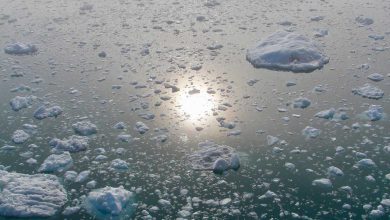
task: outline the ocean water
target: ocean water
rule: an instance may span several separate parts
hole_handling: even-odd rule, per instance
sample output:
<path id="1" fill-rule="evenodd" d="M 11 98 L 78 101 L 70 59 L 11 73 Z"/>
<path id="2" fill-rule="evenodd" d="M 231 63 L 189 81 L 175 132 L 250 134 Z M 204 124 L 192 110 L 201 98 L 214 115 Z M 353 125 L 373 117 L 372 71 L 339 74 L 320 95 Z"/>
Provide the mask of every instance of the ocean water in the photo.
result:
<path id="1" fill-rule="evenodd" d="M 390 198 L 390 123 L 386 113 L 390 115 L 390 49 L 389 2 L 356 0 L 303 1 L 207 0 L 182 1 L 172 0 L 54 1 L 0 0 L 0 46 L 4 48 L 11 43 L 18 42 L 35 45 L 38 50 L 34 53 L 16 55 L 0 51 L 0 148 L 7 145 L 16 146 L 13 150 L 0 149 L 0 164 L 9 172 L 37 174 L 40 166 L 49 155 L 55 153 L 49 143 L 54 138 L 65 139 L 75 134 L 72 124 L 86 120 L 96 125 L 97 134 L 88 135 L 89 143 L 86 150 L 72 153 L 73 165 L 66 170 L 79 172 L 91 170 L 89 177 L 83 182 L 64 181 L 64 171 L 51 173 L 59 178 L 68 194 L 68 202 L 48 219 L 111 219 L 88 212 L 84 206 L 85 197 L 93 190 L 108 186 L 123 187 L 134 194 L 134 200 L 124 207 L 126 215 L 110 216 L 114 219 L 389 219 L 390 207 L 384 201 Z M 278 31 L 299 34 L 314 42 L 329 60 L 323 67 L 310 72 L 299 72 L 254 67 L 246 58 L 247 50 Z M 240 157 L 240 168 L 217 174 L 210 170 L 194 170 L 189 157 L 203 148 L 198 144 L 206 141 L 231 147 Z M 380 89 L 385 93 L 381 99 L 365 98 L 352 92 L 367 83 Z M 13 143 L 12 136 L 16 130 L 23 129 L 24 124 L 36 125 L 37 129 L 28 140 L 20 144 Z M 41 105 L 61 107 L 63 111 L 60 115 L 39 120 L 34 117 L 34 113 Z M 26 97 L 31 95 L 37 98 L 26 108 L 13 112 L 9 102 L 16 96 Z M 381 105 L 383 112 L 380 120 L 372 121 L 365 114 L 370 105 Z M 320 134 L 316 138 L 305 137 L 301 131 L 308 126 L 320 129 Z M 293 101 L 301 96 L 311 101 L 307 108 L 293 108 Z M 328 119 L 314 117 L 317 112 L 335 108 L 335 117 Z M 128 169 L 121 170 L 113 169 L 111 163 L 115 158 L 127 162 Z M 64 208 L 78 205 L 81 210 L 70 215 L 61 214 Z M 144 122 L 150 130 L 142 134 L 134 128 L 137 122 Z M 361 167 L 357 162 L 363 159 L 371 159 L 376 167 Z M 342 169 L 343 176 L 329 175 L 328 169 L 332 166 Z M 313 185 L 313 180 L 330 179 L 331 185 Z M 382 74 L 384 80 L 374 81 L 366 77 L 374 73 Z M 1 212 L 2 201 L 0 198 L 0 219 L 15 219 Z M 124 129 L 113 128 L 119 121 L 126 124 Z M 87 183 L 94 180 L 97 186 L 87 188 Z M 161 205 L 161 199 L 171 202 L 169 206 Z M 117 136 L 122 134 L 129 135 L 123 141 Z M 318 29 L 327 34 L 318 37 Z M 273 139 L 275 143 L 268 143 L 266 138 Z M 106 156 L 101 160 L 95 158 L 100 155 Z M 4 185 L 0 181 L 0 195 Z M 32 157 L 36 163 L 28 162 Z"/>

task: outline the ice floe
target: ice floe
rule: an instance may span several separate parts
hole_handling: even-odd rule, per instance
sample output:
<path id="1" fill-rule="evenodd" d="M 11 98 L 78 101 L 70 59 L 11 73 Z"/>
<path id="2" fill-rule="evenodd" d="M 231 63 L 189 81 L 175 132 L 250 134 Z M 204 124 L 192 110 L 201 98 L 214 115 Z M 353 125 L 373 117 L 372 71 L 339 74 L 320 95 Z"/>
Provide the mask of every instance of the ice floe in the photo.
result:
<path id="1" fill-rule="evenodd" d="M 302 134 L 307 138 L 315 138 L 319 136 L 321 132 L 319 129 L 309 126 L 305 127 L 302 131 Z"/>
<path id="2" fill-rule="evenodd" d="M 69 137 L 62 140 L 61 140 L 57 138 L 52 139 L 49 143 L 50 146 L 59 151 L 68 151 L 72 153 L 86 150 L 88 146 L 89 139 L 88 137 L 73 135 Z"/>
<path id="3" fill-rule="evenodd" d="M 17 96 L 10 100 L 10 103 L 12 110 L 17 111 L 18 111 L 24 108 L 27 108 L 32 105 L 33 101 L 37 98 L 34 96 L 27 96 L 25 97 Z"/>
<path id="4" fill-rule="evenodd" d="M 247 50 L 246 58 L 254 67 L 297 72 L 310 72 L 323 67 L 329 60 L 315 43 L 303 36 L 299 34 L 282 31 L 280 31 L 271 35 L 259 43 L 253 48 Z"/>
<path id="5" fill-rule="evenodd" d="M 39 50 L 38 49 L 35 45 L 22 43 L 20 42 L 14 42 L 16 43 L 7 44 L 4 49 L 5 53 L 13 55 L 27 55 L 35 53 Z"/>
<path id="6" fill-rule="evenodd" d="M 367 109 L 364 113 L 366 117 L 367 116 L 369 120 L 373 121 L 377 121 L 381 119 L 383 119 L 382 118 L 384 114 L 382 106 L 378 105 L 370 105 L 368 111 Z"/>
<path id="7" fill-rule="evenodd" d="M 199 144 L 200 150 L 190 154 L 187 158 L 191 165 L 194 170 L 211 170 L 217 173 L 222 173 L 230 169 L 234 169 L 237 170 L 240 166 L 240 160 L 238 155 L 233 148 L 223 145 L 218 145 L 212 142 L 203 142 Z"/>
<path id="8" fill-rule="evenodd" d="M 30 137 L 30 135 L 23 130 L 17 130 L 13 133 L 12 137 L 12 141 L 16 144 L 21 144 L 28 140 Z"/>
<path id="9" fill-rule="evenodd" d="M 89 136 L 97 133 L 97 126 L 89 121 L 79 121 L 81 122 L 74 123 L 72 126 L 72 127 L 76 134 L 84 136 Z"/>
<path id="10" fill-rule="evenodd" d="M 130 219 L 132 214 L 134 211 L 132 204 L 134 201 L 134 194 L 121 186 L 117 188 L 111 187 L 107 187 L 94 190 L 89 193 L 84 202 L 84 207 L 87 211 L 90 214 L 98 219 Z"/>
<path id="11" fill-rule="evenodd" d="M 367 83 L 362 86 L 358 88 L 353 89 L 352 91 L 354 94 L 362 96 L 362 97 L 374 99 L 379 99 L 383 97 L 384 95 L 384 94 L 383 90 L 368 83 Z"/>
<path id="12" fill-rule="evenodd" d="M 13 217 L 35 218 L 38 217 L 49 217 L 55 215 L 59 210 L 67 201 L 67 193 L 56 176 L 52 175 L 44 174 L 26 175 L 28 174 L 14 173 L 0 170 L 0 216 Z"/>
<path id="13" fill-rule="evenodd" d="M 41 120 L 49 117 L 53 117 L 55 118 L 62 114 L 63 111 L 61 107 L 57 106 L 48 107 L 44 106 L 40 106 L 34 113 L 34 117 L 39 120 Z"/>
<path id="14" fill-rule="evenodd" d="M 141 122 L 137 122 L 135 125 L 134 129 L 140 133 L 141 134 L 143 134 L 147 132 L 148 130 L 149 132 L 149 128 L 145 123 Z"/>
<path id="15" fill-rule="evenodd" d="M 69 152 L 65 151 L 60 154 L 54 154 L 50 155 L 47 157 L 39 168 L 38 171 L 41 172 L 60 172 L 64 171 L 68 169 L 72 166 L 73 162 L 73 160 Z"/>

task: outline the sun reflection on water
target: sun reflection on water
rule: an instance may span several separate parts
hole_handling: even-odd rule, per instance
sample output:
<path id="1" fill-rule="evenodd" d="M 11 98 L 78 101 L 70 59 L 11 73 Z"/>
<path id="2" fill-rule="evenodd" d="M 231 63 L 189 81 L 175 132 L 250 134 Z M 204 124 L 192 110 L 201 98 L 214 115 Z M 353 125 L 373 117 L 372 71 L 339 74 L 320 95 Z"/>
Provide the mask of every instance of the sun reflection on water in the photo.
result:
<path id="1" fill-rule="evenodd" d="M 209 94 L 205 91 L 199 91 L 198 93 L 192 94 L 191 94 L 187 92 L 181 94 L 178 98 L 178 102 L 181 112 L 192 121 L 200 120 L 208 116 L 212 115 L 213 110 L 215 107 L 215 98 L 211 95 Z"/>

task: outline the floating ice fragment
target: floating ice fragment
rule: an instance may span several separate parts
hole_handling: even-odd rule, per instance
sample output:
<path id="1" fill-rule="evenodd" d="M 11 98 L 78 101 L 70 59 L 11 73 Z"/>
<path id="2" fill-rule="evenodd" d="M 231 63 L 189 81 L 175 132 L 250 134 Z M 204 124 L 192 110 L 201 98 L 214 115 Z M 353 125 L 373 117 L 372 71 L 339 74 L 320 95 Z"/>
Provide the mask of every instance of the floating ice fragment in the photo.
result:
<path id="1" fill-rule="evenodd" d="M 133 193 L 127 190 L 121 186 L 117 188 L 111 187 L 100 188 L 89 193 L 84 202 L 84 206 L 87 212 L 98 219 L 129 219 L 134 211 L 131 203 L 134 201 L 134 197 Z"/>
<path id="2" fill-rule="evenodd" d="M 343 171 L 337 167 L 333 166 L 332 166 L 328 168 L 327 171 L 329 176 L 332 177 L 339 177 L 344 175 Z"/>
<path id="3" fill-rule="evenodd" d="M 122 170 L 127 170 L 129 167 L 128 163 L 126 161 L 119 159 L 114 159 L 111 163 L 110 167 L 114 169 L 119 171 Z"/>
<path id="4" fill-rule="evenodd" d="M 37 47 L 34 45 L 17 42 L 15 43 L 13 43 L 6 45 L 4 49 L 5 53 L 13 55 L 27 55 L 32 54 L 38 51 Z"/>
<path id="5" fill-rule="evenodd" d="M 376 121 L 380 120 L 383 116 L 384 113 L 383 110 L 382 106 L 378 105 L 370 105 L 368 110 L 367 110 L 363 113 L 372 121 Z"/>
<path id="6" fill-rule="evenodd" d="M 204 142 L 199 144 L 199 147 L 202 149 L 192 154 L 187 157 L 191 165 L 194 170 L 212 170 L 218 173 L 222 173 L 227 170 L 232 169 L 237 170 L 240 166 L 240 161 L 233 148 L 223 145 L 217 145 L 212 142 Z"/>
<path id="7" fill-rule="evenodd" d="M 376 168 L 376 166 L 375 162 L 370 159 L 361 159 L 361 160 L 357 162 L 354 166 L 355 167 L 363 169 L 369 169 Z"/>
<path id="8" fill-rule="evenodd" d="M 42 106 L 41 105 L 34 113 L 34 117 L 39 120 L 41 120 L 50 117 L 55 117 L 55 118 L 61 114 L 62 114 L 63 111 L 61 107 L 57 106 L 48 107 Z"/>
<path id="9" fill-rule="evenodd" d="M 356 16 L 355 20 L 358 24 L 366 26 L 370 25 L 374 23 L 374 20 L 368 17 L 363 17 L 365 16 L 361 15 L 357 17 Z"/>
<path id="10" fill-rule="evenodd" d="M 318 129 L 313 127 L 308 126 L 306 127 L 302 130 L 302 134 L 307 138 L 315 138 L 322 132 Z"/>
<path id="11" fill-rule="evenodd" d="M 376 82 L 384 80 L 384 75 L 383 75 L 379 73 L 373 73 L 371 74 L 367 77 L 367 78 L 371 80 Z"/>
<path id="12" fill-rule="evenodd" d="M 90 170 L 86 170 L 81 172 L 80 172 L 77 176 L 75 180 L 75 182 L 85 182 L 88 178 L 91 172 Z"/>
<path id="13" fill-rule="evenodd" d="M 311 72 L 322 67 L 329 62 L 329 58 L 325 56 L 316 44 L 305 37 L 299 34 L 281 31 L 282 32 L 276 32 L 257 44 L 255 47 L 247 50 L 246 58 L 254 67 L 297 72 Z"/>
<path id="14" fill-rule="evenodd" d="M 12 141 L 16 144 L 21 144 L 27 141 L 30 137 L 30 135 L 24 131 L 22 130 L 17 130 L 13 133 L 12 137 Z"/>
<path id="15" fill-rule="evenodd" d="M 353 93 L 357 95 L 359 95 L 366 98 L 377 99 L 379 99 L 383 97 L 384 96 L 384 92 L 380 88 L 370 85 L 372 84 L 367 83 L 362 86 L 362 87 L 355 89 L 352 90 Z"/>
<path id="16" fill-rule="evenodd" d="M 49 145 L 59 151 L 68 151 L 72 153 L 86 150 L 88 146 L 89 138 L 81 136 L 72 135 L 66 139 L 61 140 L 56 138 L 52 139 L 49 143 Z"/>
<path id="17" fill-rule="evenodd" d="M 149 127 L 145 124 L 142 122 L 137 122 L 135 125 L 134 129 L 140 133 L 141 134 L 142 134 L 146 133 L 149 129 Z"/>
<path id="18" fill-rule="evenodd" d="M 38 170 L 40 172 L 60 172 L 64 171 L 68 169 L 72 166 L 73 162 L 72 158 L 69 152 L 63 152 L 60 154 L 53 154 L 48 156 L 44 161 Z"/>
<path id="19" fill-rule="evenodd" d="M 118 129 L 125 129 L 126 128 L 126 124 L 123 122 L 120 122 L 116 123 L 113 127 L 113 128 Z"/>
<path id="20" fill-rule="evenodd" d="M 329 179 L 323 178 L 321 179 L 317 179 L 312 182 L 312 185 L 316 187 L 318 187 L 322 189 L 331 189 L 333 187 L 332 183 Z"/>
<path id="21" fill-rule="evenodd" d="M 334 108 L 332 108 L 330 109 L 321 111 L 315 114 L 315 117 L 327 119 L 332 119 L 336 111 Z"/>
<path id="22" fill-rule="evenodd" d="M 10 173 L 6 171 L 0 170 L 0 181 L 1 185 L 0 196 L 0 216 L 33 218 L 40 217 L 50 217 L 57 213 L 60 208 L 67 202 L 67 193 L 56 176 L 45 174 L 39 174 L 31 175 L 16 173 Z"/>
<path id="23" fill-rule="evenodd" d="M 309 99 L 302 97 L 298 98 L 293 101 L 293 107 L 296 108 L 301 108 L 303 109 L 308 107 L 309 105 L 310 107 L 311 101 Z"/>
<path id="24" fill-rule="evenodd" d="M 12 110 L 17 111 L 18 111 L 24 108 L 27 108 L 32 105 L 33 101 L 37 98 L 34 96 L 30 96 L 24 97 L 16 96 L 16 97 L 10 100 L 10 103 Z"/>
<path id="25" fill-rule="evenodd" d="M 267 135 L 267 142 L 268 146 L 272 146 L 278 143 L 279 142 L 279 138 L 269 135 Z"/>
<path id="26" fill-rule="evenodd" d="M 92 135 L 97 133 L 97 129 L 96 125 L 92 123 L 89 121 L 81 121 L 72 125 L 72 127 L 76 134 L 82 135 L 83 136 L 87 136 Z"/>

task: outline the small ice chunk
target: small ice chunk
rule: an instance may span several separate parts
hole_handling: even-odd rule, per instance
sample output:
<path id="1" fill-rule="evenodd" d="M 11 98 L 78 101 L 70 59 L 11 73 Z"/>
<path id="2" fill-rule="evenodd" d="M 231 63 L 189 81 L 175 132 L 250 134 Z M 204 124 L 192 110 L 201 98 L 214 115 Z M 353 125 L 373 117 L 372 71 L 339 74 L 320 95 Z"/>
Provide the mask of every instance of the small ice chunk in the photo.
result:
<path id="1" fill-rule="evenodd" d="M 361 160 L 357 162 L 354 166 L 355 167 L 363 169 L 370 169 L 375 168 L 377 167 L 375 163 L 375 162 L 370 159 L 361 159 Z"/>
<path id="2" fill-rule="evenodd" d="M 238 154 L 237 153 L 233 153 L 230 160 L 230 165 L 231 169 L 236 170 L 238 170 L 240 167 L 240 158 Z"/>
<path id="3" fill-rule="evenodd" d="M 134 210 L 131 203 L 134 201 L 134 194 L 121 186 L 117 188 L 110 187 L 101 188 L 90 192 L 86 198 L 84 202 L 84 206 L 89 214 L 90 214 L 98 219 L 126 219 L 125 217 L 126 215 L 131 216 Z"/>
<path id="4" fill-rule="evenodd" d="M 141 122 L 137 122 L 135 125 L 134 129 L 140 133 L 141 134 L 142 134 L 146 133 L 149 129 L 149 128 L 145 123 Z"/>
<path id="5" fill-rule="evenodd" d="M 77 177 L 76 176 L 75 182 L 85 182 L 88 178 L 91 172 L 90 170 L 86 170 L 81 172 L 80 172 Z"/>
<path id="6" fill-rule="evenodd" d="M 302 131 L 302 134 L 307 138 L 315 138 L 322 132 L 318 129 L 310 126 L 305 127 Z"/>
<path id="7" fill-rule="evenodd" d="M 114 169 L 119 171 L 120 170 L 125 170 L 129 169 L 129 165 L 126 161 L 119 159 L 114 159 L 111 163 L 110 167 Z"/>
<path id="8" fill-rule="evenodd" d="M 117 123 L 112 127 L 119 130 L 125 129 L 126 128 L 126 124 L 123 122 L 119 122 Z"/>
<path id="9" fill-rule="evenodd" d="M 56 118 L 57 116 L 61 115 L 63 111 L 61 107 L 57 106 L 48 107 L 44 106 L 40 106 L 34 113 L 34 117 L 39 120 L 46 119 L 44 118 L 52 117 Z"/>
<path id="10" fill-rule="evenodd" d="M 315 117 L 326 119 L 332 119 L 335 114 L 336 110 L 333 108 L 330 109 L 321 111 L 315 114 Z"/>
<path id="11" fill-rule="evenodd" d="M 31 175 L 16 173 L 10 173 L 0 169 L 0 181 L 1 185 L 0 196 L 0 216 L 13 217 L 37 218 L 40 217 L 49 217 L 55 215 L 58 211 L 67 201 L 67 195 L 66 191 L 56 176 L 45 174 L 39 174 Z"/>
<path id="12" fill-rule="evenodd" d="M 363 113 L 372 121 L 377 121 L 381 119 L 382 119 L 384 112 L 383 114 L 383 110 L 382 106 L 378 105 L 370 105 L 368 110 L 367 110 Z"/>
<path id="13" fill-rule="evenodd" d="M 57 150 L 62 151 L 68 151 L 72 153 L 86 150 L 88 146 L 89 138 L 81 136 L 73 135 L 65 139 L 61 140 L 56 138 L 52 139 L 49 143 L 49 145 Z"/>
<path id="14" fill-rule="evenodd" d="M 17 111 L 18 111 L 24 108 L 27 108 L 32 105 L 33 101 L 36 97 L 34 96 L 20 97 L 22 96 L 17 96 L 10 100 L 10 103 L 12 110 Z"/>
<path id="15" fill-rule="evenodd" d="M 265 68 L 273 70 L 280 70 L 298 72 L 311 72 L 322 67 L 329 62 L 329 58 L 325 56 L 318 46 L 314 42 L 299 34 L 282 31 L 273 34 L 257 44 L 255 47 L 247 50 L 246 58 L 255 68 Z"/>
<path id="16" fill-rule="evenodd" d="M 17 130 L 13 133 L 12 137 L 12 141 L 16 144 L 21 144 L 27 141 L 30 137 L 30 135 L 24 131 L 22 130 Z"/>
<path id="17" fill-rule="evenodd" d="M 369 79 L 375 82 L 378 82 L 384 80 L 384 75 L 383 75 L 379 73 L 373 73 L 368 76 L 366 77 Z"/>
<path id="18" fill-rule="evenodd" d="M 64 175 L 64 180 L 70 182 L 75 182 L 76 179 L 78 174 L 76 173 L 78 172 L 72 171 L 66 171 Z"/>
<path id="19" fill-rule="evenodd" d="M 92 123 L 89 121 L 81 121 L 72 125 L 72 127 L 76 134 L 82 135 L 83 136 L 87 136 L 92 135 L 97 133 L 97 129 L 96 125 Z"/>
<path id="20" fill-rule="evenodd" d="M 339 177 L 344 175 L 343 171 L 337 167 L 333 166 L 332 166 L 328 168 L 327 171 L 329 176 L 332 177 Z"/>
<path id="21" fill-rule="evenodd" d="M 279 138 L 275 137 L 276 136 L 267 135 L 267 142 L 268 146 L 272 146 L 276 144 L 280 141 Z"/>
<path id="22" fill-rule="evenodd" d="M 309 105 L 310 107 L 311 101 L 309 99 L 302 97 L 298 98 L 293 101 L 293 107 L 296 108 L 301 108 L 303 109 L 308 107 Z"/>
<path id="23" fill-rule="evenodd" d="M 221 174 L 229 169 L 230 166 L 226 160 L 222 158 L 219 158 L 214 162 L 213 167 L 213 172 L 219 174 Z"/>
<path id="24" fill-rule="evenodd" d="M 328 30 L 326 29 L 315 29 L 314 32 L 314 37 L 323 37 L 327 35 L 328 35 Z"/>
<path id="25" fill-rule="evenodd" d="M 73 160 L 69 152 L 63 152 L 60 154 L 53 154 L 48 156 L 44 161 L 38 170 L 40 172 L 60 172 L 64 171 L 68 169 L 72 166 L 73 162 Z"/>
<path id="26" fill-rule="evenodd" d="M 383 97 L 384 96 L 384 92 L 380 88 L 370 85 L 372 84 L 367 83 L 362 86 L 362 87 L 355 89 L 352 90 L 353 93 L 357 95 L 359 95 L 366 98 L 377 99 L 379 99 Z"/>
<path id="27" fill-rule="evenodd" d="M 62 215 L 66 216 L 76 214 L 74 213 L 80 212 L 78 211 L 82 208 L 79 206 L 75 206 L 71 207 L 69 206 L 67 207 L 66 207 L 62 213 Z"/>
<path id="28" fill-rule="evenodd" d="M 333 187 L 332 183 L 329 179 L 325 178 L 321 178 L 323 179 L 317 179 L 312 182 L 312 185 L 319 188 L 324 189 L 331 189 Z"/>
<path id="29" fill-rule="evenodd" d="M 207 49 L 212 50 L 217 50 L 223 48 L 223 45 L 215 42 L 213 43 L 209 46 L 208 45 Z"/>
<path id="30" fill-rule="evenodd" d="M 374 23 L 374 20 L 368 17 L 362 16 L 364 15 L 359 15 L 359 16 L 355 18 L 355 20 L 358 24 L 366 26 L 370 25 Z"/>
<path id="31" fill-rule="evenodd" d="M 26 55 L 33 54 L 38 51 L 37 47 L 35 45 L 22 43 L 20 42 L 16 42 L 14 43 L 13 43 L 6 45 L 4 49 L 5 53 L 13 55 Z"/>

